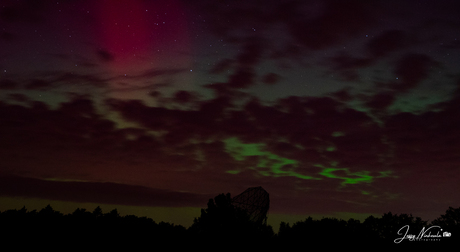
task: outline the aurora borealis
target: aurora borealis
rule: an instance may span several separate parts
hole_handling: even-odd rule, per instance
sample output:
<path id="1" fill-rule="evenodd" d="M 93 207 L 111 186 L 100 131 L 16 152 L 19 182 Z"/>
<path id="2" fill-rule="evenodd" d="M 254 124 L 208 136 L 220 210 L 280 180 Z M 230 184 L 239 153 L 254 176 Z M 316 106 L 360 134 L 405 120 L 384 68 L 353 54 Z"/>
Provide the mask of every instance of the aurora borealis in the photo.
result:
<path id="1" fill-rule="evenodd" d="M 125 1 L 88 0 L 78 1 L 7 1 L 0 2 L 0 211 L 12 208 L 42 208 L 51 202 L 54 209 L 64 211 L 84 206 L 90 210 L 98 205 L 116 207 L 124 214 L 136 214 L 188 226 L 210 198 L 222 193 L 238 194 L 249 187 L 261 186 L 270 193 L 269 224 L 279 220 L 294 221 L 308 216 L 361 217 L 388 212 L 413 214 L 429 220 L 436 218 L 450 206 L 459 207 L 460 153 L 460 33 L 459 2 L 451 0 L 429 1 L 364 1 L 350 0 L 276 1 L 145 0 Z"/>

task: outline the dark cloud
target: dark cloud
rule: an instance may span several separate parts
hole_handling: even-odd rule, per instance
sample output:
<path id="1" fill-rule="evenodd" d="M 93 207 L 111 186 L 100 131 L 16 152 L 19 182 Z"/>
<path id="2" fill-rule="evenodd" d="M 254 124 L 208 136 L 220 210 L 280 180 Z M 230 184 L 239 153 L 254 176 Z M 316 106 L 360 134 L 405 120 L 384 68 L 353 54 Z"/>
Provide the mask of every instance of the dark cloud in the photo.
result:
<path id="1" fill-rule="evenodd" d="M 115 58 L 115 56 L 111 53 L 105 50 L 98 50 L 97 53 L 98 56 L 102 61 L 107 62 L 112 62 Z"/>
<path id="2" fill-rule="evenodd" d="M 458 50 L 460 47 L 460 40 L 454 39 L 454 40 L 449 42 L 445 44 L 442 44 L 442 47 L 448 49 L 453 49 Z"/>
<path id="3" fill-rule="evenodd" d="M 154 130 L 161 130 L 167 128 L 176 121 L 174 118 L 178 116 L 180 112 L 161 107 L 150 107 L 146 106 L 143 102 L 139 100 L 121 101 L 112 99 L 107 101 L 107 104 L 114 110 L 120 113 L 126 120 L 133 121 L 140 123 L 144 126 Z"/>
<path id="4" fill-rule="evenodd" d="M 96 74 L 85 74 L 72 72 L 62 71 L 55 71 L 51 72 L 41 73 L 34 75 L 37 77 L 27 80 L 20 80 L 19 78 L 13 79 L 4 79 L 0 80 L 0 89 L 11 90 L 18 89 L 33 90 L 38 90 L 47 91 L 55 89 L 62 87 L 79 86 L 79 87 L 86 86 L 90 86 L 98 88 L 103 88 L 107 87 L 107 81 L 110 79 L 105 79 Z"/>
<path id="5" fill-rule="evenodd" d="M 263 23 L 271 22 L 273 18 L 268 18 L 270 14 L 265 9 L 271 9 L 278 4 L 277 1 L 267 1 L 263 2 L 257 1 L 230 1 L 223 4 L 214 1 L 206 0 L 193 3 L 187 7 L 194 9 L 196 13 L 199 13 L 198 21 L 206 20 L 206 28 L 219 37 L 223 37 L 227 40 L 237 40 L 241 37 L 233 32 L 238 30 L 253 31 L 252 28 L 258 28 L 265 25 Z M 265 8 L 260 8 L 260 4 L 263 4 Z"/>
<path id="6" fill-rule="evenodd" d="M 405 48 L 415 43 L 414 39 L 411 39 L 404 31 L 398 30 L 390 30 L 385 32 L 373 38 L 367 43 L 366 48 L 369 52 L 373 58 L 380 58 L 397 51 Z"/>
<path id="7" fill-rule="evenodd" d="M 222 73 L 227 70 L 230 70 L 233 62 L 235 61 L 231 59 L 224 59 L 220 61 L 210 70 L 210 74 L 218 74 Z"/>
<path id="8" fill-rule="evenodd" d="M 363 57 L 356 57 L 345 53 L 341 53 L 329 58 L 326 63 L 328 65 L 332 65 L 332 73 L 339 73 L 343 81 L 357 81 L 361 80 L 358 70 L 366 68 L 376 64 L 382 58 L 415 44 L 416 43 L 416 39 L 410 37 L 406 32 L 399 30 L 389 30 L 391 31 L 386 31 L 370 40 L 365 46 L 365 48 L 370 55 Z M 397 67 L 401 70 L 395 70 L 395 73 L 399 74 L 409 71 L 404 69 L 403 65 L 410 62 L 408 61 L 419 61 L 418 66 L 420 68 L 427 63 L 422 63 L 423 59 L 401 59 Z M 407 55 L 408 58 L 415 56 Z M 426 70 L 424 69 L 416 69 L 419 70 Z"/>
<path id="9" fill-rule="evenodd" d="M 425 54 L 416 54 L 410 53 L 402 56 L 396 60 L 393 71 L 394 77 L 396 79 L 386 82 L 379 81 L 374 83 L 379 87 L 387 89 L 387 91 L 378 92 L 370 96 L 364 95 L 358 95 L 364 101 L 364 105 L 371 109 L 374 112 L 381 114 L 397 100 L 398 93 L 407 93 L 411 90 L 419 86 L 422 81 L 429 79 L 430 72 L 431 72 L 436 68 L 440 66 L 440 64 Z"/>
<path id="10" fill-rule="evenodd" d="M 57 146 L 66 146 L 65 148 L 79 149 L 86 142 L 90 147 L 91 143 L 84 139 L 93 136 L 95 137 L 102 133 L 110 135 L 113 133 L 113 124 L 109 121 L 104 120 L 99 118 L 92 101 L 87 99 L 79 99 L 69 102 L 61 103 L 58 109 L 52 111 L 45 103 L 39 102 L 31 102 L 28 107 L 14 105 L 2 104 L 0 110 L 3 120 L 1 131 L 3 136 L 2 146 L 6 149 L 8 145 L 13 148 L 9 151 L 15 151 L 22 153 L 20 146 L 27 146 L 32 149 L 36 148 L 39 153 L 43 150 L 52 149 Z M 19 133 L 24 131 L 24 134 Z"/>
<path id="11" fill-rule="evenodd" d="M 264 50 L 264 46 L 263 42 L 261 38 L 255 37 L 251 37 L 246 40 L 243 42 L 241 53 L 236 56 L 236 61 L 238 65 L 243 66 L 253 66 L 260 62 Z"/>
<path id="12" fill-rule="evenodd" d="M 331 94 L 331 97 L 336 99 L 341 102 L 347 102 L 351 100 L 353 98 L 348 89 L 343 89 L 342 90 L 335 92 Z"/>
<path id="13" fill-rule="evenodd" d="M 27 96 L 23 94 L 17 93 L 12 93 L 14 94 L 10 94 L 9 93 L 8 98 L 14 101 L 21 102 L 26 102 L 30 101 L 30 98 Z"/>
<path id="14" fill-rule="evenodd" d="M 444 174 L 453 172 L 456 168 L 455 165 L 460 159 L 458 152 L 459 148 L 458 141 L 459 136 L 457 131 L 460 121 L 452 116 L 458 112 L 458 107 L 452 101 L 450 105 L 455 106 L 455 110 L 448 109 L 438 112 L 427 112 L 420 115 L 415 115 L 408 113 L 401 113 L 393 116 L 386 121 L 386 129 L 389 140 L 394 145 L 396 157 L 395 163 L 401 168 L 411 166 L 406 172 L 410 172 L 412 176 L 419 176 L 424 179 L 429 179 L 423 176 L 430 176 L 432 170 L 440 171 L 442 170 Z M 450 176 L 458 177 L 458 175 L 451 174 Z"/>
<path id="15" fill-rule="evenodd" d="M 26 89 L 33 90 L 46 90 L 51 88 L 54 86 L 52 82 L 41 79 L 35 79 L 33 80 L 32 80 L 28 83 L 25 86 Z"/>
<path id="16" fill-rule="evenodd" d="M 161 97 L 162 95 L 160 91 L 156 90 L 149 92 L 149 96 L 156 98 Z"/>
<path id="17" fill-rule="evenodd" d="M 289 32 L 296 40 L 307 48 L 314 50 L 323 49 L 340 43 L 354 35 L 373 25 L 376 21 L 372 15 L 371 3 L 360 1 L 338 1 L 332 0 L 326 2 L 322 14 L 317 17 L 310 19 L 309 17 L 299 18 L 303 15 L 298 11 L 303 9 L 298 7 L 298 10 L 291 10 L 292 17 L 287 19 Z"/>
<path id="18" fill-rule="evenodd" d="M 195 100 L 195 95 L 190 92 L 182 90 L 175 92 L 174 97 L 174 101 L 178 103 L 183 104 L 189 103 Z"/>
<path id="19" fill-rule="evenodd" d="M 247 2 L 241 3 L 233 2 L 226 5 L 210 1 L 201 1 L 198 6 L 207 13 L 206 19 L 211 21 L 210 29 L 219 36 L 223 36 L 229 40 L 237 41 L 243 37 L 236 34 L 247 34 L 252 31 L 257 35 L 259 30 L 263 31 L 270 29 L 275 25 L 281 24 L 287 28 L 287 32 L 292 36 L 296 43 L 310 49 L 321 49 L 334 45 L 355 34 L 364 28 L 372 26 L 375 22 L 372 13 L 372 4 L 361 2 L 363 1 L 339 1 L 331 0 L 329 1 L 319 1 L 306 3 L 297 1 L 272 1 L 264 2 L 264 8 L 260 8 L 256 1 Z M 292 46 L 291 42 L 286 48 Z M 263 37 L 262 33 L 258 37 Z"/>
<path id="20" fill-rule="evenodd" d="M 60 53 L 48 53 L 48 55 L 65 63 L 66 64 L 70 64 L 74 66 L 84 67 L 89 68 L 94 68 L 98 66 L 100 64 L 98 64 L 94 61 L 81 55 L 74 54 Z"/>
<path id="21" fill-rule="evenodd" d="M 104 119 L 96 111 L 95 106 L 91 100 L 81 98 L 69 102 L 61 103 L 58 108 L 53 110 L 41 102 L 30 102 L 28 107 L 15 105 L 0 104 L 0 115 L 2 119 L 0 126 L 0 136 L 2 140 L 0 144 L 2 160 L 0 170 L 9 173 L 12 169 L 22 174 L 28 174 L 34 177 L 50 177 L 79 179 L 92 181 L 97 180 L 105 180 L 105 174 L 113 174 L 116 181 L 123 181 L 124 174 L 123 170 L 127 167 L 150 167 L 153 162 L 160 170 L 168 161 L 181 160 L 177 157 L 172 157 L 159 149 L 160 144 L 156 138 L 148 135 L 143 129 L 116 129 L 114 121 Z M 190 164 L 190 160 L 182 161 Z M 35 167 L 41 167 L 38 171 Z M 154 172 L 153 168 L 149 173 Z"/>
<path id="22" fill-rule="evenodd" d="M 228 83 L 229 87 L 237 89 L 246 88 L 247 88 L 254 84 L 255 76 L 256 76 L 255 72 L 251 69 L 247 68 L 238 68 L 240 69 L 236 69 L 235 73 L 231 74 L 229 77 Z"/>
<path id="23" fill-rule="evenodd" d="M 57 72 L 50 75 L 49 78 L 52 79 L 52 82 L 60 86 L 68 86 L 72 85 L 87 86 L 102 87 L 106 87 L 108 79 L 101 78 L 99 75 L 95 74 L 86 74 L 70 72 Z"/>
<path id="24" fill-rule="evenodd" d="M 121 78 L 134 79 L 139 79 L 143 80 L 162 76 L 174 76 L 174 75 L 182 73 L 190 70 L 183 68 L 164 68 L 166 69 L 160 68 L 155 68 L 153 69 L 149 69 L 142 72 L 137 75 L 134 75 L 124 76 Z"/>
<path id="25" fill-rule="evenodd" d="M 280 80 L 280 76 L 278 74 L 274 73 L 268 73 L 262 77 L 262 81 L 264 84 L 271 85 L 275 84 Z"/>
<path id="26" fill-rule="evenodd" d="M 170 191 L 139 186 L 106 182 L 89 182 L 59 181 L 45 180 L 39 179 L 7 175 L 5 176 L 0 176 L 0 194 L 4 197 L 13 197 L 36 198 L 84 203 L 85 202 L 107 204 L 138 206 L 170 207 L 185 206 L 193 207 L 202 206 L 207 199 L 208 195 L 199 195 L 191 193 Z"/>
<path id="27" fill-rule="evenodd" d="M 262 43 L 262 40 L 256 37 L 251 37 L 243 41 L 241 52 L 236 56 L 235 60 L 235 64 L 233 73 L 229 76 L 228 83 L 228 87 L 236 89 L 245 89 L 257 83 L 255 81 L 257 76 L 256 74 L 255 67 L 261 60 L 263 56 L 264 46 Z M 225 66 L 221 66 L 218 68 L 222 68 Z M 224 69 L 216 69 L 221 71 Z"/>
<path id="28" fill-rule="evenodd" d="M 14 79 L 4 79 L 0 80 L 0 89 L 10 90 L 23 88 L 29 90 L 43 90 L 47 91 L 61 88 L 76 87 L 95 88 L 108 91 L 106 92 L 124 92 L 138 90 L 149 90 L 163 86 L 171 86 L 172 83 L 165 82 L 160 78 L 171 76 L 186 71 L 183 69 L 151 69 L 132 75 L 126 76 L 124 75 L 108 77 L 104 77 L 98 73 L 90 73 L 67 71 L 53 71 L 34 74 L 37 77 L 29 80 L 22 80 L 18 81 Z M 107 89 L 109 82 L 116 82 L 118 81 L 126 83 L 124 87 Z M 159 82 L 152 83 L 148 82 L 155 78 L 159 78 Z M 130 84 L 136 81 L 142 81 L 142 84 Z M 91 89 L 84 89 L 87 91 Z"/>
<path id="29" fill-rule="evenodd" d="M 3 79 L 1 80 L 0 81 L 0 90 L 11 90 L 19 88 L 19 83 L 18 83 L 15 81 L 8 79 Z"/>
<path id="30" fill-rule="evenodd" d="M 152 107 L 146 106 L 143 102 L 133 100 L 129 101 L 111 100 L 107 101 L 108 105 L 115 111 L 121 114 L 125 120 L 135 122 L 148 129 L 166 132 L 164 136 L 166 142 L 172 145 L 185 143 L 193 138 L 208 139 L 221 134 L 222 132 L 223 118 L 226 110 L 232 107 L 228 98 L 222 97 L 219 98 L 203 101 L 198 104 L 198 110 L 187 110 L 169 109 L 162 107 Z"/>
<path id="31" fill-rule="evenodd" d="M 386 93 L 380 92 L 382 93 L 378 93 L 373 96 L 366 102 L 366 106 L 375 110 L 379 111 L 383 111 L 389 107 L 396 100 L 395 93 L 391 92 L 384 92 Z"/>
<path id="32" fill-rule="evenodd" d="M 330 58 L 327 62 L 328 65 L 332 64 L 332 73 L 337 73 L 341 76 L 344 81 L 359 81 L 360 77 L 357 70 L 371 66 L 374 62 L 369 58 L 357 58 L 347 54 L 341 54 Z"/>
<path id="33" fill-rule="evenodd" d="M 428 56 L 423 54 L 407 54 L 400 58 L 396 64 L 394 71 L 394 75 L 396 76 L 399 81 L 397 81 L 393 84 L 389 86 L 395 90 L 401 92 L 406 92 L 411 89 L 419 85 L 419 83 L 427 78 L 434 67 L 439 66 L 439 64 Z"/>
<path id="34" fill-rule="evenodd" d="M 45 5 L 46 7 L 46 2 L 42 1 L 32 1 L 28 0 L 26 1 L 6 1 L 6 3 L 3 3 L 2 9 L 0 11 L 0 19 L 6 22 L 17 22 L 36 23 L 44 21 L 43 12 Z"/>
<path id="35" fill-rule="evenodd" d="M 5 31 L 1 31 L 0 34 L 0 40 L 8 41 L 9 42 L 14 40 L 16 36 L 16 35 L 10 32 Z"/>
<path id="36" fill-rule="evenodd" d="M 371 65 L 372 62 L 371 59 L 365 58 L 357 58 L 350 55 L 345 54 L 341 54 L 331 58 L 332 63 L 333 62 L 335 66 L 335 70 L 341 71 L 349 69 L 363 68 Z"/>

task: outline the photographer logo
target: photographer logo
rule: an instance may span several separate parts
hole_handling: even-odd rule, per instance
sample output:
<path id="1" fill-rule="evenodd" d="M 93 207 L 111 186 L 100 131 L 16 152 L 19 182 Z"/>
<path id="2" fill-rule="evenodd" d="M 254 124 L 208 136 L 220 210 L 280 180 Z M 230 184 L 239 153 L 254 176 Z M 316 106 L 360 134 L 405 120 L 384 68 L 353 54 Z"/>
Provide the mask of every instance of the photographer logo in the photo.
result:
<path id="1" fill-rule="evenodd" d="M 397 234 L 402 236 L 394 240 L 394 243 L 400 243 L 404 240 L 413 241 L 441 241 L 441 239 L 451 237 L 452 233 L 443 230 L 440 226 L 431 226 L 427 228 L 423 227 L 417 235 L 409 233 L 409 224 L 404 226 L 398 230 Z"/>

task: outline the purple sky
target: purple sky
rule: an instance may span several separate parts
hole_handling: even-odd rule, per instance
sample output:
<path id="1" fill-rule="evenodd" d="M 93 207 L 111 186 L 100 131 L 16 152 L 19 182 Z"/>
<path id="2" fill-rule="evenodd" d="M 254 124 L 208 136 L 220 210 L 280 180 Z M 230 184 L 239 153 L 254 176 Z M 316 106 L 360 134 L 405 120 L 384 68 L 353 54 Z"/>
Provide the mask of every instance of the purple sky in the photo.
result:
<path id="1" fill-rule="evenodd" d="M 318 1 L 207 1 L 142 1 L 44 1 L 6 1 L 0 2 L 0 211 L 13 208 L 40 208 L 51 202 L 57 210 L 73 210 L 77 207 L 104 205 L 151 217 L 168 216 L 165 220 L 188 226 L 211 197 L 228 192 L 235 196 L 249 187 L 261 186 L 271 194 L 269 218 L 290 221 L 308 216 L 364 217 L 386 213 L 411 213 L 429 221 L 443 214 L 449 206 L 459 207 L 460 153 L 460 16 L 460 4 L 455 1 Z M 160 214 L 177 210 L 182 219 Z"/>

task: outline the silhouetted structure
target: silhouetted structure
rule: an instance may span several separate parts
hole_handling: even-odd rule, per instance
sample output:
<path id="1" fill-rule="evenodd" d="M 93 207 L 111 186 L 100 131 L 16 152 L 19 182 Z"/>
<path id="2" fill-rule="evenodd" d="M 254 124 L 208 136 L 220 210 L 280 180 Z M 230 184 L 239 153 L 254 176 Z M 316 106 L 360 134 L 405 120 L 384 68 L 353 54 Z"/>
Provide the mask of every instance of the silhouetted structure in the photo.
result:
<path id="1" fill-rule="evenodd" d="M 249 216 L 251 221 L 253 221 L 257 223 L 266 224 L 267 215 L 269 207 L 269 196 L 268 192 L 264 190 L 261 186 L 257 187 L 252 187 L 247 189 L 243 192 L 232 199 L 232 204 L 237 207 L 241 208 L 247 212 Z"/>

